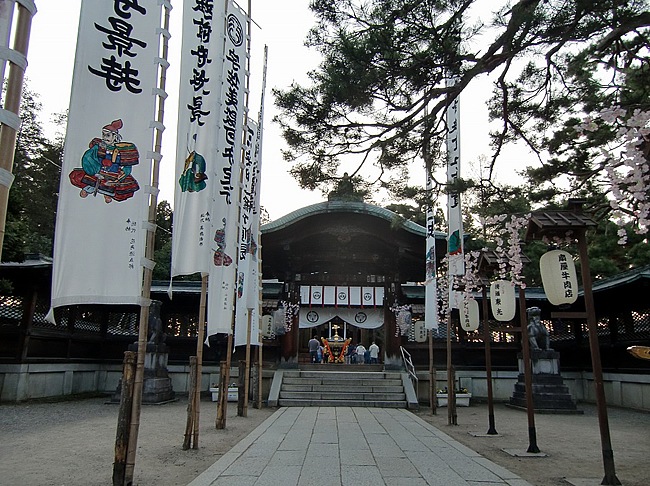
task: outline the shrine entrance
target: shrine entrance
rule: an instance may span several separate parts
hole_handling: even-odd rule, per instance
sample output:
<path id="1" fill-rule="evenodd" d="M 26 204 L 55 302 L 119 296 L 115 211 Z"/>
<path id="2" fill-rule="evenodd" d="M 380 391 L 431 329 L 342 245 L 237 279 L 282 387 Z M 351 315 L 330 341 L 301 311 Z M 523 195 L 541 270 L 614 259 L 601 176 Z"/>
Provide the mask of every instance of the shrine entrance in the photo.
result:
<path id="1" fill-rule="evenodd" d="M 321 340 L 325 340 L 324 347 L 333 357 L 329 362 L 343 363 L 348 362 L 344 358 L 348 346 L 361 343 L 367 349 L 373 341 L 378 341 L 378 345 L 382 346 L 384 322 L 384 286 L 340 286 L 302 285 L 300 289 L 299 336 L 299 348 L 302 353 L 308 349 L 308 341 L 315 335 Z"/>

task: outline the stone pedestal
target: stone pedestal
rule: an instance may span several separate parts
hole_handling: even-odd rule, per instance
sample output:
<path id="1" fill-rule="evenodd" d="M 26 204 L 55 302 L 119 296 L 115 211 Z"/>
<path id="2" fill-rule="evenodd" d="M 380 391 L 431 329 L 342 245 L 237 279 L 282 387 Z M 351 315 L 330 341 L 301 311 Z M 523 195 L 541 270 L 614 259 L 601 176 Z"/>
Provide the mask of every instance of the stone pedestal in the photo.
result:
<path id="1" fill-rule="evenodd" d="M 560 354 L 554 351 L 546 350 L 531 350 L 533 403 L 536 413 L 554 413 L 558 414 L 567 413 L 580 414 L 584 412 L 578 410 L 575 402 L 569 392 L 568 388 L 563 382 L 560 372 Z M 518 352 L 518 366 L 519 370 L 518 381 L 515 385 L 509 404 L 511 407 L 526 409 L 526 403 L 524 365 L 522 354 Z"/>
<path id="2" fill-rule="evenodd" d="M 175 399 L 175 393 L 172 387 L 171 379 L 168 374 L 167 363 L 168 365 L 168 351 L 165 343 L 157 344 L 147 343 L 146 352 L 144 362 L 144 377 L 142 395 L 142 404 L 158 404 L 171 401 Z M 121 379 L 116 391 L 112 398 L 112 401 L 120 401 L 121 389 Z M 135 343 L 129 346 L 130 351 L 137 351 L 138 345 Z"/>

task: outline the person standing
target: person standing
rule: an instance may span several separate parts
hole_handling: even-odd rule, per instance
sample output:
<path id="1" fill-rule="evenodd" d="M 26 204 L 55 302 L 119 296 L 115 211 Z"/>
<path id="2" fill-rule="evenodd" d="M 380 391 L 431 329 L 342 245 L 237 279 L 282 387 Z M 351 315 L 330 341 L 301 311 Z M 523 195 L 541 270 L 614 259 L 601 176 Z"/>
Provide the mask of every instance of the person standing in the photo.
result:
<path id="1" fill-rule="evenodd" d="M 318 362 L 317 357 L 318 351 L 320 344 L 319 339 L 318 341 L 317 335 L 315 335 L 309 340 L 308 344 L 308 348 L 310 356 L 310 359 L 312 363 L 316 363 Z"/>
<path id="2" fill-rule="evenodd" d="M 357 362 L 360 364 L 364 364 L 364 355 L 366 351 L 365 347 L 360 342 L 356 348 L 357 356 Z"/>
<path id="3" fill-rule="evenodd" d="M 379 346 L 373 341 L 369 348 L 368 349 L 370 356 L 370 363 L 373 364 L 378 364 Z"/>

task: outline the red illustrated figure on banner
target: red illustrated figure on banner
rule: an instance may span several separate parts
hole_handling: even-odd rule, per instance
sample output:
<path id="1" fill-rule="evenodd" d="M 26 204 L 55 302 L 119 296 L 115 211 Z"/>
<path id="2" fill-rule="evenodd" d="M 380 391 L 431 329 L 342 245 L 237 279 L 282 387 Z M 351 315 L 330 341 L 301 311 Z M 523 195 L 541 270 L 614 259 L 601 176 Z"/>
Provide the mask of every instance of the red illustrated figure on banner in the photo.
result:
<path id="1" fill-rule="evenodd" d="M 139 164 L 139 155 L 136 145 L 130 142 L 123 142 L 119 131 L 123 125 L 122 120 L 118 119 L 103 127 L 101 138 L 93 138 L 89 144 L 89 149 L 83 154 L 81 162 L 82 167 L 72 170 L 69 175 L 71 183 L 75 186 L 81 188 L 80 194 L 82 198 L 92 195 L 102 194 L 106 203 L 123 201 L 132 197 L 139 188 L 138 183 L 131 174 L 132 166 Z"/>
<path id="2" fill-rule="evenodd" d="M 226 244 L 226 235 L 225 231 L 226 227 L 226 218 L 222 219 L 223 227 L 216 230 L 214 239 L 217 245 L 217 248 L 214 253 L 214 266 L 229 266 L 233 261 L 231 257 L 225 252 Z"/>

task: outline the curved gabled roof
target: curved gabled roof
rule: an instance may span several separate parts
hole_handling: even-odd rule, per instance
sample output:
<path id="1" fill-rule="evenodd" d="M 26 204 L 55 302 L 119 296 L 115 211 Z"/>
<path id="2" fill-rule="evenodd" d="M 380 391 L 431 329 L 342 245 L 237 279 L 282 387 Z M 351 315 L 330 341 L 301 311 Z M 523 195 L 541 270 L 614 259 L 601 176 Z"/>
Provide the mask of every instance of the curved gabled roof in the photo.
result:
<path id="1" fill-rule="evenodd" d="M 267 233 L 283 229 L 301 220 L 315 215 L 335 213 L 354 213 L 365 214 L 383 219 L 392 223 L 397 220 L 401 220 L 401 227 L 414 234 L 420 236 L 426 236 L 426 230 L 423 226 L 403 218 L 396 213 L 387 209 L 377 206 L 361 202 L 343 201 L 327 201 L 300 208 L 278 219 L 265 224 L 261 226 L 262 233 Z M 436 232 L 436 236 L 441 237 L 447 237 L 441 232 Z"/>

